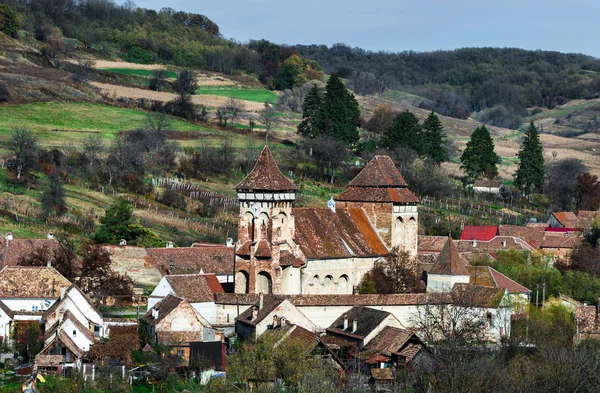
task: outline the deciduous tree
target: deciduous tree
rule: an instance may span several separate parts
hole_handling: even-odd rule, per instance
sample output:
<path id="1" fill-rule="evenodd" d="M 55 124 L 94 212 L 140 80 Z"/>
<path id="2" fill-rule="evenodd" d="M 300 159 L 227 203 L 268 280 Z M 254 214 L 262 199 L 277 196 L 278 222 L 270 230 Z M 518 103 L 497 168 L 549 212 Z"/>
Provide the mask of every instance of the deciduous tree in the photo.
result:
<path id="1" fill-rule="evenodd" d="M 27 174 L 29 169 L 33 166 L 36 160 L 37 153 L 39 149 L 37 137 L 30 130 L 23 128 L 18 128 L 11 135 L 7 143 L 7 147 L 10 154 L 7 165 L 15 171 L 19 180 L 22 174 Z"/>

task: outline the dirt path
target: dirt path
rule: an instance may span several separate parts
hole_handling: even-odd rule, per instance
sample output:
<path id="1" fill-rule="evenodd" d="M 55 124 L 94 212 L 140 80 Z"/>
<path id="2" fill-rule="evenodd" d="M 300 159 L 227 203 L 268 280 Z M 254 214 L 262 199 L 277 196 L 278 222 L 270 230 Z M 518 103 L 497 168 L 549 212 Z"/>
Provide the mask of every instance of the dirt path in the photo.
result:
<path id="1" fill-rule="evenodd" d="M 176 98 L 176 94 L 165 92 L 159 92 L 136 88 L 108 84 L 96 82 L 90 83 L 101 90 L 105 94 L 114 98 L 121 97 L 136 99 L 140 99 L 140 98 L 165 102 L 171 101 Z M 192 95 L 192 102 L 197 105 L 206 105 L 207 107 L 214 108 L 225 105 L 228 101 L 228 97 L 224 97 L 209 95 Z M 264 104 L 244 100 L 245 110 L 250 111 L 258 111 L 264 109 Z"/>

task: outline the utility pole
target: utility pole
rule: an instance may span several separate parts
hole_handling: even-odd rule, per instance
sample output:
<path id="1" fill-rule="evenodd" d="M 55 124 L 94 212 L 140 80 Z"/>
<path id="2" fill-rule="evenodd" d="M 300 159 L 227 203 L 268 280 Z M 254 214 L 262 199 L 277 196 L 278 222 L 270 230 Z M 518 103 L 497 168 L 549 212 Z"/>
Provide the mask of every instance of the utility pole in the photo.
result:
<path id="1" fill-rule="evenodd" d="M 540 308 L 539 307 L 539 284 L 537 284 L 536 287 L 536 307 Z"/>

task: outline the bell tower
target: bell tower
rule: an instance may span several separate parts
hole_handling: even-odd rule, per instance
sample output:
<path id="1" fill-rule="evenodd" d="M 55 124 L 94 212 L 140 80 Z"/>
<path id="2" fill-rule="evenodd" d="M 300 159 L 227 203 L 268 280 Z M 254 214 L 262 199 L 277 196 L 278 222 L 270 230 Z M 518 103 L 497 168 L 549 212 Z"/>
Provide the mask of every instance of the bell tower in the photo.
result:
<path id="1" fill-rule="evenodd" d="M 282 251 L 293 251 L 294 245 L 294 221 L 292 213 L 293 204 L 295 200 L 297 187 L 287 178 L 283 175 L 277 165 L 269 148 L 265 146 L 261 152 L 252 171 L 236 187 L 237 197 L 240 203 L 237 250 L 236 255 L 236 293 L 279 293 L 281 285 L 281 268 L 278 263 Z"/>

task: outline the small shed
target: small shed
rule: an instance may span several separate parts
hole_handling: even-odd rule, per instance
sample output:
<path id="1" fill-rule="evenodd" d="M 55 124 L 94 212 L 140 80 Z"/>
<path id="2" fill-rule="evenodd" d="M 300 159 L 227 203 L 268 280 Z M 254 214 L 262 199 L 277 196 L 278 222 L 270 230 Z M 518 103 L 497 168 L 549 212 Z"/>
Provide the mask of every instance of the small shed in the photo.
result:
<path id="1" fill-rule="evenodd" d="M 503 180 L 497 180 L 481 179 L 474 182 L 473 187 L 473 191 L 481 193 L 486 193 L 499 194 L 503 186 Z"/>

